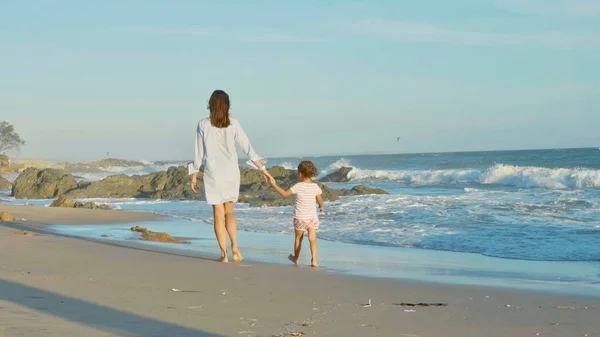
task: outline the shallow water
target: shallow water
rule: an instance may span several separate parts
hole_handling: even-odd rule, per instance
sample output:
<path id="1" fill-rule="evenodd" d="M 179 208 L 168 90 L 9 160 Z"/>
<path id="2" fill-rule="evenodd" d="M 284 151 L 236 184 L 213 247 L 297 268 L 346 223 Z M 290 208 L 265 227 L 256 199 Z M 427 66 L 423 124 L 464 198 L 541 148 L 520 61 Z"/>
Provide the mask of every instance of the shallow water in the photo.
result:
<path id="1" fill-rule="evenodd" d="M 599 264 L 594 262 L 557 262 L 512 260 L 495 258 L 469 253 L 459 253 L 390 247 L 357 245 L 319 240 L 319 262 L 323 271 L 345 273 L 365 276 L 414 280 L 443 283 L 500 287 L 595 296 L 600 296 Z M 190 245 L 178 245 L 155 243 L 145 243 L 154 246 L 198 252 L 216 259 L 217 248 L 211 225 L 181 219 L 143 223 L 143 225 L 153 231 L 164 231 L 190 241 Z M 293 236 L 289 234 L 270 234 L 247 232 L 239 232 L 239 241 L 246 259 L 245 264 L 250 264 L 254 261 L 291 265 L 287 259 L 292 250 Z M 50 228 L 62 234 L 105 240 L 138 240 L 139 234 L 130 231 L 130 227 L 137 224 L 119 224 L 113 225 L 65 226 L 55 225 Z M 304 242 L 300 265 L 309 268 L 310 254 L 308 242 Z M 108 239 L 102 236 L 109 235 Z"/>
<path id="2" fill-rule="evenodd" d="M 587 149 L 454 153 L 270 159 L 268 165 L 282 165 L 292 169 L 302 159 L 312 159 L 321 170 L 321 177 L 343 166 L 352 166 L 351 182 L 331 185 L 336 188 L 348 188 L 360 184 L 386 189 L 391 195 L 349 197 L 327 204 L 319 235 L 324 245 L 345 245 L 364 255 L 381 254 L 379 265 L 384 264 L 387 274 L 396 275 L 385 261 L 401 258 L 395 255 L 416 252 L 423 258 L 431 256 L 441 259 L 454 253 L 472 253 L 463 265 L 472 262 L 472 256 L 501 259 L 487 260 L 499 265 L 521 266 L 536 262 L 560 269 L 561 284 L 570 277 L 561 270 L 574 273 L 573 278 L 592 284 L 600 280 L 600 149 Z M 202 201 L 171 201 L 124 199 L 101 200 L 95 202 L 108 203 L 118 209 L 155 212 L 187 221 L 188 228 L 202 228 L 212 222 L 211 209 Z M 238 205 L 239 228 L 245 235 L 266 234 L 265 240 L 288 240 L 287 236 L 292 234 L 291 207 L 267 208 L 250 208 L 245 205 Z M 85 174 L 86 179 L 95 180 L 114 173 L 138 174 L 164 169 L 165 165 L 146 164 L 143 168 L 112 168 L 100 174 Z M 5 192 L 0 201 L 19 204 L 49 205 L 49 200 L 13 200 Z M 361 274 L 368 273 L 367 268 L 357 267 Z M 581 266 L 587 271 L 583 274 L 577 271 Z M 191 232 L 182 236 L 197 236 Z"/>

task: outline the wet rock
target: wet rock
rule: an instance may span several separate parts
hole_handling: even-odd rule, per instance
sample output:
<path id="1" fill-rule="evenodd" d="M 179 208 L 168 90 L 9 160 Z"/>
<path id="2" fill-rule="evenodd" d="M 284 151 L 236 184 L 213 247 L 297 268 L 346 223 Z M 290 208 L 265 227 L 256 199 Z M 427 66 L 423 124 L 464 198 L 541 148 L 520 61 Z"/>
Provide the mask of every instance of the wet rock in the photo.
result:
<path id="1" fill-rule="evenodd" d="M 343 167 L 338 170 L 320 179 L 321 182 L 339 182 L 341 183 L 350 181 L 349 174 L 353 169 L 352 167 Z"/>
<path id="2" fill-rule="evenodd" d="M 57 207 L 70 208 L 74 208 L 75 206 L 75 202 L 71 199 L 68 198 L 64 195 L 60 195 L 58 198 L 53 201 L 50 205 L 50 207 Z"/>
<path id="3" fill-rule="evenodd" d="M 95 209 L 99 207 L 93 202 L 88 202 L 83 205 L 83 208 L 88 209 Z"/>
<path id="4" fill-rule="evenodd" d="M 62 194 L 78 187 L 77 183 L 72 175 L 66 174 L 63 171 L 54 169 L 44 169 L 28 168 L 19 175 L 13 184 L 11 195 L 16 198 L 23 199 L 23 198 L 32 199 L 47 199 L 54 198 Z"/>
<path id="5" fill-rule="evenodd" d="M 137 226 L 133 226 L 135 227 L 131 227 L 131 231 L 141 233 L 142 235 L 141 240 L 145 241 L 160 242 L 166 243 L 183 244 L 187 244 L 188 242 L 183 241 L 173 237 L 167 233 L 161 232 L 153 232 L 143 227 Z"/>
<path id="6" fill-rule="evenodd" d="M 388 192 L 382 189 L 375 188 L 371 188 L 363 185 L 357 185 L 352 188 L 346 195 L 372 195 L 370 194 L 379 195 L 384 195 L 389 194 Z"/>
<path id="7" fill-rule="evenodd" d="M 15 220 L 16 219 L 9 214 L 10 213 L 4 212 L 0 212 L 0 222 L 14 222 Z"/>
<path id="8" fill-rule="evenodd" d="M 110 206 L 105 204 L 100 204 L 102 205 L 98 206 L 98 209 L 103 210 L 111 210 L 111 207 Z"/>
<path id="9" fill-rule="evenodd" d="M 52 207 L 74 208 L 93 209 L 98 209 L 109 210 L 110 208 L 109 206 L 104 204 L 99 206 L 94 203 L 90 201 L 85 203 L 77 202 L 69 198 L 68 199 L 65 195 L 61 195 L 49 205 Z"/>

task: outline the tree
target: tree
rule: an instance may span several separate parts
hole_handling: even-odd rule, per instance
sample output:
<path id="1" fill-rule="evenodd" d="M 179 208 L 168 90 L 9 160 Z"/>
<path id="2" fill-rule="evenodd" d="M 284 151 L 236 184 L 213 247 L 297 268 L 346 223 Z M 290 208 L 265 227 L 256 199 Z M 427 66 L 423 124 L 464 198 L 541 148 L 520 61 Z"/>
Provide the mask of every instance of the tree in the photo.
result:
<path id="1" fill-rule="evenodd" d="M 0 155 L 5 154 L 11 151 L 19 151 L 21 146 L 25 145 L 26 143 L 14 129 L 14 126 L 7 122 L 3 121 L 0 124 Z"/>

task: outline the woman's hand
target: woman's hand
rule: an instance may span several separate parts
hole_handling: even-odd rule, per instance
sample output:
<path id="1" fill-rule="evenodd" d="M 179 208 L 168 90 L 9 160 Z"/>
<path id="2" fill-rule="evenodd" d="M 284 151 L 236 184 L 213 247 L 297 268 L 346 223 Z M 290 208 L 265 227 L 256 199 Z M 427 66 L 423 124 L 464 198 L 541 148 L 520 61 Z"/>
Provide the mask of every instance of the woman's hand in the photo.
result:
<path id="1" fill-rule="evenodd" d="M 265 182 L 269 183 L 270 184 L 273 179 L 274 182 L 274 178 L 271 175 L 266 169 L 262 169 L 262 173 L 265 180 Z"/>
<path id="2" fill-rule="evenodd" d="M 198 193 L 197 188 L 197 176 L 195 175 L 193 175 L 191 183 L 191 188 L 194 193 Z"/>

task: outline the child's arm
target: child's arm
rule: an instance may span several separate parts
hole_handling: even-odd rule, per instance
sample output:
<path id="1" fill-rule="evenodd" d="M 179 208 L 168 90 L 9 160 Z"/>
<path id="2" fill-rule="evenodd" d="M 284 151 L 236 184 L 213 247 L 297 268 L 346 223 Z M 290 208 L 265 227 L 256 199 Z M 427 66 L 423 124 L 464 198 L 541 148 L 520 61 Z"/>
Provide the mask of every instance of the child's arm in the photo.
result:
<path id="1" fill-rule="evenodd" d="M 273 178 L 268 179 L 268 180 L 271 186 L 281 195 L 285 197 L 289 197 L 289 196 L 293 195 L 293 191 L 291 189 L 287 190 L 285 190 L 278 186 L 274 178 Z"/>
<path id="2" fill-rule="evenodd" d="M 316 200 L 319 206 L 320 211 L 323 212 L 324 212 L 324 204 L 323 200 L 322 195 L 317 195 L 316 198 Z"/>

